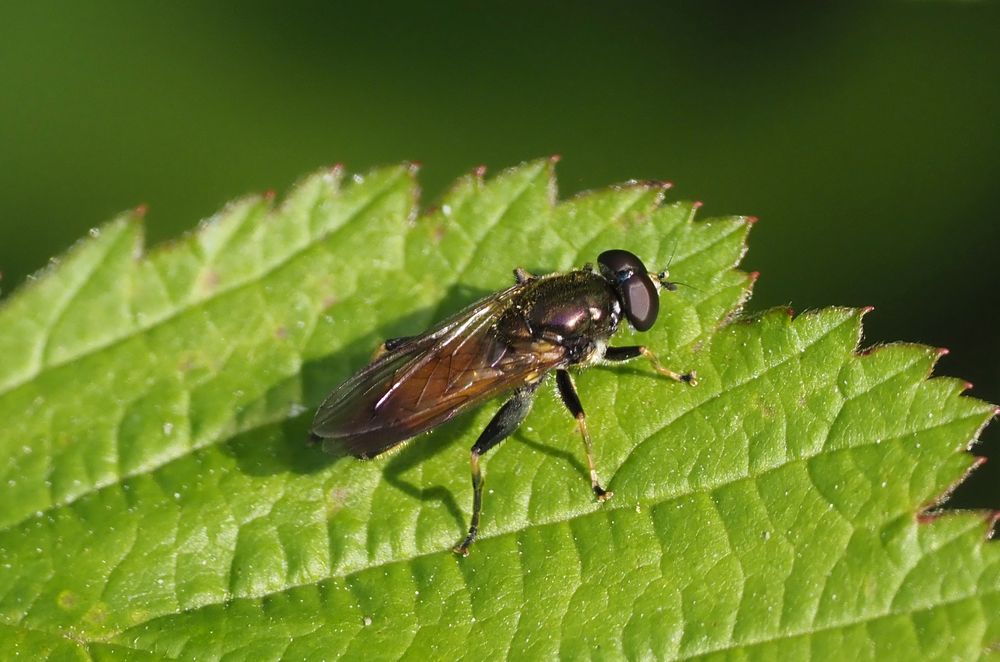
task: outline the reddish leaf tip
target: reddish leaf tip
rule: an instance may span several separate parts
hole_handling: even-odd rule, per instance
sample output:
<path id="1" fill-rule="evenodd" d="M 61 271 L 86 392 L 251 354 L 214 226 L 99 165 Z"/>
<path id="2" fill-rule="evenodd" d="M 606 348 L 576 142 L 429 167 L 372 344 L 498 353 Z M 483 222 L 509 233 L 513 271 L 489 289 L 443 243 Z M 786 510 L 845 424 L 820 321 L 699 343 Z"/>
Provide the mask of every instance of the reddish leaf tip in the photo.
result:
<path id="1" fill-rule="evenodd" d="M 549 156 L 549 161 L 551 164 L 555 164 L 562 160 L 562 155 L 560 154 L 553 154 Z"/>
<path id="2" fill-rule="evenodd" d="M 474 176 L 479 179 L 483 179 L 487 171 L 487 166 L 484 164 L 480 164 L 474 168 L 472 172 Z"/>
<path id="3" fill-rule="evenodd" d="M 950 354 L 950 350 L 948 348 L 944 347 L 939 347 L 941 348 L 937 348 L 936 353 L 938 358 L 945 356 L 949 354 Z"/>
<path id="4" fill-rule="evenodd" d="M 695 210 L 699 209 L 703 206 L 703 202 L 699 200 L 692 202 L 692 208 Z"/>
<path id="5" fill-rule="evenodd" d="M 133 214 L 138 218 L 144 218 L 148 211 L 148 206 L 145 202 L 136 206 L 133 210 Z"/>
<path id="6" fill-rule="evenodd" d="M 987 511 L 986 518 L 987 529 L 986 540 L 993 540 L 996 534 L 997 528 L 997 523 L 1000 522 L 1000 509 L 996 510 Z"/>
<path id="7" fill-rule="evenodd" d="M 875 310 L 874 306 L 869 305 L 861 308 L 860 311 L 862 316 L 867 314 Z"/>
<path id="8" fill-rule="evenodd" d="M 760 272 L 758 271 L 753 271 L 748 274 L 748 278 L 751 283 L 755 283 L 759 278 L 760 276 Z"/>
<path id="9" fill-rule="evenodd" d="M 928 524 L 933 522 L 941 516 L 939 512 L 931 512 L 923 511 L 917 514 L 917 519 L 918 523 L 923 524 Z"/>
<path id="10" fill-rule="evenodd" d="M 751 215 L 749 216 L 744 216 L 744 219 L 746 223 L 750 226 L 752 226 L 756 224 L 759 220 L 760 219 L 756 216 Z"/>
<path id="11" fill-rule="evenodd" d="M 276 196 L 276 190 L 270 188 L 263 191 L 262 196 L 265 200 L 269 201 L 273 201 Z"/>

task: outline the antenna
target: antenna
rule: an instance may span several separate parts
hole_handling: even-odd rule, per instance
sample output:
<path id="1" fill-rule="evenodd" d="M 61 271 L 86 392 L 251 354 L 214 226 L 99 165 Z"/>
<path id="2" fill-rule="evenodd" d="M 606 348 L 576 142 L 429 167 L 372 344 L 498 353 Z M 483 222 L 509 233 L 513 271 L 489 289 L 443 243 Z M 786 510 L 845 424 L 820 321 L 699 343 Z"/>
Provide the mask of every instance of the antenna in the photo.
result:
<path id="1" fill-rule="evenodd" d="M 684 286 L 704 294 L 704 290 L 683 282 L 669 280 L 669 269 L 676 254 L 678 239 L 675 239 L 671 254 L 666 267 L 655 276 L 663 288 L 669 291 L 676 291 L 678 285 Z"/>

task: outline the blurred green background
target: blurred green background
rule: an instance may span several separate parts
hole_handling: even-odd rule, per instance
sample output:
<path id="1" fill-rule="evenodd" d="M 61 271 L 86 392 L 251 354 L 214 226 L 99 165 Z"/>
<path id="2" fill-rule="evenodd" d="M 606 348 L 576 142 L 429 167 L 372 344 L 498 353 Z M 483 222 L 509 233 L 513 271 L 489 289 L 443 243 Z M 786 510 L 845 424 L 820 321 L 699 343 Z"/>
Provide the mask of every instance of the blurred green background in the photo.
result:
<path id="1" fill-rule="evenodd" d="M 703 215 L 742 213 L 760 216 L 744 268 L 763 272 L 750 309 L 789 304 L 800 310 L 832 304 L 876 306 L 866 320 L 867 344 L 903 339 L 951 348 L 937 371 L 973 380 L 973 395 L 1000 402 L 1000 338 L 993 321 L 1000 229 L 1000 7 L 977 3 L 899 3 L 887 5 L 780 3 L 737 9 L 719 1 L 686 4 L 528 3 L 498 7 L 482 2 L 327 5 L 181 2 L 77 3 L 5 3 L 0 13 L 0 257 L 5 295 L 87 231 L 121 210 L 145 202 L 150 242 L 171 238 L 237 195 L 269 189 L 285 191 L 296 179 L 321 166 L 342 161 L 352 172 L 407 159 L 421 161 L 426 205 L 455 177 L 482 163 L 492 170 L 558 152 L 561 195 L 636 177 L 675 181 L 673 196 L 706 201 Z M 1000 430 L 997 424 L 976 452 L 994 457 L 952 499 L 957 506 L 1000 507 Z"/>

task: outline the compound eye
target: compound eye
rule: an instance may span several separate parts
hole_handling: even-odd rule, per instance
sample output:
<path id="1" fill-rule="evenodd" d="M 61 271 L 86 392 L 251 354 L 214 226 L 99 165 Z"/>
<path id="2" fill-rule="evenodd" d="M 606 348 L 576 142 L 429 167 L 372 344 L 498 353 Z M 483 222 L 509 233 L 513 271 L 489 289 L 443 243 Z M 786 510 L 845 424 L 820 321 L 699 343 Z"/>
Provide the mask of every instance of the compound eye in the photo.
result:
<path id="1" fill-rule="evenodd" d="M 606 273 L 613 274 L 616 280 L 620 280 L 623 273 L 626 273 L 625 279 L 634 274 L 646 274 L 647 270 L 641 260 L 631 252 L 619 249 L 615 249 L 602 252 L 598 257 L 598 262 Z"/>
<path id="2" fill-rule="evenodd" d="M 659 296 L 656 288 L 651 279 L 644 273 L 634 275 L 619 285 L 619 289 L 626 316 L 633 327 L 638 331 L 645 331 L 652 327 L 658 317 L 659 301 Z"/>

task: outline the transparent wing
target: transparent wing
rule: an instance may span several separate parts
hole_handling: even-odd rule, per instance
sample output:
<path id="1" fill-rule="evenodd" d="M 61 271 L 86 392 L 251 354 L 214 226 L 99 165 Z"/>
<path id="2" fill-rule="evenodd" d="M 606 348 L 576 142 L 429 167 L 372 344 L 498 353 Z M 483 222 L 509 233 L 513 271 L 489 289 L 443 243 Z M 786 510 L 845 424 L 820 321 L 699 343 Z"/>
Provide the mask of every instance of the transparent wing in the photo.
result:
<path id="1" fill-rule="evenodd" d="M 472 405 L 536 380 L 566 360 L 563 348 L 548 342 L 529 339 L 503 340 L 496 334 L 494 324 L 507 309 L 511 298 L 524 284 L 519 284 L 472 305 L 429 331 L 386 353 L 338 387 L 319 408 L 311 431 L 318 437 L 336 440 L 355 456 L 372 457 L 451 418 Z"/>

